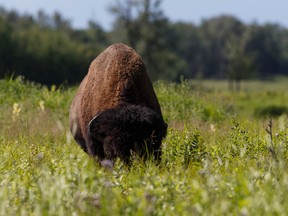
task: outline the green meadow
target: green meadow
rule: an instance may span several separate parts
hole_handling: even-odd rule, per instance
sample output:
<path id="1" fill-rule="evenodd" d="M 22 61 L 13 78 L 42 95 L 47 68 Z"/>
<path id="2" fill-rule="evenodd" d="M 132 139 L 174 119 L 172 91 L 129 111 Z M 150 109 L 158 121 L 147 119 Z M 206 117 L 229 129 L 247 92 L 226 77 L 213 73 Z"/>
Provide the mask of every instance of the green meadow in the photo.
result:
<path id="1" fill-rule="evenodd" d="M 288 101 L 288 78 L 279 78 L 272 81 L 249 81 L 241 83 L 241 92 L 229 92 L 228 83 L 223 81 L 185 81 L 179 84 L 162 82 L 154 82 L 154 87 L 161 105 L 164 117 L 169 126 L 168 133 L 162 145 L 163 154 L 161 162 L 158 166 L 152 161 L 142 162 L 136 160 L 130 168 L 117 161 L 113 170 L 103 168 L 81 150 L 70 134 L 68 122 L 69 107 L 78 87 L 47 87 L 27 82 L 18 78 L 0 80 L 0 159 L 0 215 L 73 215 L 197 215 L 288 215 Z"/>

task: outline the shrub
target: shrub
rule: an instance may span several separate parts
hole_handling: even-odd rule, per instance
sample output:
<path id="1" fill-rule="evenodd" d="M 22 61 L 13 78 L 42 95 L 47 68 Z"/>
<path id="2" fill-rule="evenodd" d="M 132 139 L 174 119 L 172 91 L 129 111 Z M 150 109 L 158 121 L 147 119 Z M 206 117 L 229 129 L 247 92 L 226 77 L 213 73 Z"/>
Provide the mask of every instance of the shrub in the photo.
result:
<path id="1" fill-rule="evenodd" d="M 288 114 L 288 107 L 287 107 L 283 105 L 270 105 L 261 107 L 255 109 L 255 113 L 254 111 L 256 117 L 268 117 L 268 116 L 272 117 L 276 117 L 280 116 L 284 114 Z"/>
<path id="2" fill-rule="evenodd" d="M 166 165 L 175 165 L 179 164 L 185 166 L 183 167 L 188 167 L 191 162 L 195 165 L 200 164 L 205 157 L 206 153 L 204 145 L 204 141 L 198 129 L 191 129 L 185 126 L 184 130 L 181 132 L 174 130 L 170 131 L 166 140 L 163 146 L 163 155 L 162 159 Z"/>

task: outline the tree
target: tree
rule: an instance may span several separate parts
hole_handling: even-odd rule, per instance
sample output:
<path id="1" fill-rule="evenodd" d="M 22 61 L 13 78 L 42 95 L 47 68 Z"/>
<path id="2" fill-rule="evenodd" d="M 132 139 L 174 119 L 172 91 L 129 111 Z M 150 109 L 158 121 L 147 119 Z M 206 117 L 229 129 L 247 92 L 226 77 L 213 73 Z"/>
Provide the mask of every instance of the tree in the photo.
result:
<path id="1" fill-rule="evenodd" d="M 114 31 L 111 35 L 116 35 L 118 39 L 111 39 L 115 42 L 122 42 L 126 43 L 136 50 L 140 54 L 148 69 L 148 72 L 153 80 L 162 79 L 175 80 L 179 78 L 178 74 L 183 73 L 187 70 L 187 66 L 185 62 L 169 49 L 170 45 L 167 35 L 171 34 L 168 20 L 164 15 L 160 8 L 162 0 L 132 0 L 124 1 L 116 0 L 115 3 L 110 10 L 116 17 L 114 24 Z"/>
<path id="2" fill-rule="evenodd" d="M 57 12 L 48 16 L 44 11 L 40 11 L 36 16 L 19 14 L 16 10 L 8 11 L 0 7 L 0 77 L 12 74 L 22 75 L 31 80 L 45 84 L 51 84 L 67 82 L 72 83 L 79 82 L 83 77 L 92 60 L 111 43 L 120 42 L 128 44 L 138 52 L 147 66 L 147 70 L 152 80 L 165 79 L 171 81 L 180 81 L 182 76 L 186 79 L 201 78 L 229 78 L 231 86 L 239 90 L 241 80 L 253 77 L 269 78 L 279 74 L 288 75 L 288 29 L 275 24 L 257 25 L 259 24 L 244 25 L 237 18 L 230 16 L 220 16 L 205 20 L 199 25 L 191 23 L 173 23 L 165 16 L 161 9 L 162 0 L 115 0 L 110 10 L 115 16 L 114 28 L 107 33 L 97 22 L 89 21 L 87 29 L 74 29 L 70 26 L 70 22 Z"/>
<path id="3" fill-rule="evenodd" d="M 213 18 L 208 20 L 204 20 L 201 25 L 199 29 L 199 36 L 201 40 L 201 45 L 202 47 L 200 51 L 201 53 L 201 59 L 199 63 L 203 71 L 203 77 L 224 78 L 224 71 L 226 67 L 226 54 L 225 48 L 228 41 L 232 38 L 237 38 L 241 35 L 244 29 L 242 24 L 239 20 L 234 17 L 230 16 L 221 16 Z"/>
<path id="4" fill-rule="evenodd" d="M 73 40 L 79 41 L 81 43 L 89 45 L 92 48 L 97 50 L 102 49 L 103 49 L 108 46 L 109 42 L 108 37 L 108 35 L 98 23 L 90 20 L 88 23 L 88 26 L 90 26 L 86 29 L 81 29 L 73 30 L 70 34 Z"/>
<path id="5" fill-rule="evenodd" d="M 286 37 L 283 34 L 283 28 L 278 25 L 270 24 L 266 24 L 261 26 L 254 24 L 248 27 L 249 31 L 249 38 L 247 38 L 247 51 L 255 53 L 255 62 L 259 70 L 259 75 L 263 78 L 268 78 L 273 75 L 281 73 L 281 63 L 283 51 L 283 48 L 285 48 L 281 42 L 283 37 L 284 38 Z M 286 48 L 287 50 L 287 45 Z"/>
<path id="6" fill-rule="evenodd" d="M 116 19 L 114 23 L 114 30 L 117 30 L 116 31 L 124 36 L 124 38 L 121 38 L 127 41 L 124 41 L 132 47 L 135 47 L 139 38 L 140 27 L 137 22 L 133 21 L 137 18 L 135 14 L 138 12 L 137 9 L 139 4 L 137 0 L 126 0 L 122 1 L 120 0 L 116 0 L 114 5 L 113 5 L 109 8 L 110 12 L 116 16 Z"/>
<path id="7" fill-rule="evenodd" d="M 53 23 L 52 21 L 52 28 L 55 28 L 56 30 L 69 31 L 71 30 L 71 24 L 69 20 L 63 18 L 61 14 L 59 12 L 55 12 L 52 19 Z"/>
<path id="8" fill-rule="evenodd" d="M 4 76 L 4 75 L 8 73 L 9 74 L 14 72 L 14 67 L 13 62 L 15 58 L 17 49 L 17 41 L 13 36 L 12 28 L 10 24 L 2 17 L 4 16 L 0 16 L 0 66 L 0 78 Z"/>
<path id="9" fill-rule="evenodd" d="M 226 69 L 226 73 L 228 77 L 229 87 L 232 92 L 235 88 L 235 90 L 240 91 L 240 82 L 245 79 L 251 78 L 256 73 L 255 62 L 255 54 L 247 51 L 247 42 L 249 39 L 249 33 L 248 31 L 240 37 L 236 38 L 236 37 L 230 39 L 226 46 L 227 64 Z M 235 86 L 234 88 L 234 84 L 235 82 Z"/>
<path id="10" fill-rule="evenodd" d="M 169 26 L 169 31 L 165 36 L 168 42 L 166 46 L 169 46 L 169 50 L 177 55 L 179 60 L 180 58 L 186 65 L 186 69 L 182 70 L 181 74 L 177 74 L 179 79 L 179 75 L 186 79 L 191 79 L 197 77 L 197 78 L 201 77 L 204 63 L 203 62 L 201 52 L 202 54 L 202 42 L 200 37 L 199 30 L 197 26 L 190 23 L 177 22 L 179 23 L 171 23 Z"/>

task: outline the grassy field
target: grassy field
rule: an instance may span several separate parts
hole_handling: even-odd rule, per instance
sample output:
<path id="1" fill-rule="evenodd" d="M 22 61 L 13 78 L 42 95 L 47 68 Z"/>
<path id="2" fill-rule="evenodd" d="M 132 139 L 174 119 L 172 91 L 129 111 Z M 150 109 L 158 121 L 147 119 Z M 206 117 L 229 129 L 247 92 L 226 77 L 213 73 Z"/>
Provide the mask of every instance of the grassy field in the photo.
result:
<path id="1" fill-rule="evenodd" d="M 145 163 L 137 162 L 128 170 L 119 160 L 112 171 L 100 167 L 79 148 L 71 136 L 68 125 L 69 106 L 77 88 L 48 88 L 23 82 L 21 79 L 0 81 L 0 159 L 0 215 L 109 215 L 247 215 L 288 215 L 288 136 L 288 93 L 287 89 L 288 79 L 283 78 L 272 82 L 251 81 L 242 84 L 241 92 L 228 92 L 227 83 L 214 81 L 188 82 L 173 84 L 159 82 L 154 85 L 161 104 L 164 117 L 169 126 L 168 134 L 163 143 L 163 156 L 159 167 L 150 161 Z"/>

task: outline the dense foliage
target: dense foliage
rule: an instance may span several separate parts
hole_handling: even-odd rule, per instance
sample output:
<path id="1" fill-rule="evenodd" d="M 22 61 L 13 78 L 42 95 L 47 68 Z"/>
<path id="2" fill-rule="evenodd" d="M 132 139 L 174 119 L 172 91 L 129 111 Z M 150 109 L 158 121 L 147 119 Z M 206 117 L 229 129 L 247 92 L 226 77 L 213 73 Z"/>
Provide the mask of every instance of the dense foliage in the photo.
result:
<path id="1" fill-rule="evenodd" d="M 65 19 L 57 12 L 50 16 L 41 11 L 35 16 L 20 14 L 15 11 L 8 11 L 3 8 L 0 9 L 0 76 L 21 75 L 30 80 L 51 85 L 66 82 L 70 84 L 79 82 L 86 73 L 91 61 L 110 44 L 118 42 L 123 42 L 133 47 L 142 57 L 153 80 L 163 79 L 165 80 L 180 81 L 182 77 L 187 78 L 226 78 L 237 81 L 249 78 L 267 78 L 277 75 L 288 75 L 288 32 L 287 28 L 274 24 L 245 24 L 233 16 L 220 16 L 204 20 L 198 25 L 191 23 L 172 23 L 161 10 L 161 0 L 143 0 L 141 1 L 115 1 L 110 10 L 115 19 L 113 28 L 107 32 L 97 23 L 90 20 L 88 29 L 72 29 L 70 21 Z"/>
<path id="2" fill-rule="evenodd" d="M 112 170 L 101 168 L 79 148 L 71 136 L 68 125 L 68 112 L 71 101 L 75 93 L 75 88 L 60 89 L 55 86 L 45 87 L 26 82 L 19 78 L 15 80 L 10 79 L 0 80 L 0 159 L 0 215 L 192 215 L 264 215 L 286 215 L 288 206 L 287 194 L 288 190 L 288 177 L 286 169 L 288 164 L 288 132 L 287 105 L 282 102 L 288 100 L 287 87 L 288 79 L 282 79 L 275 82 L 243 82 L 246 91 L 235 93 L 227 91 L 227 83 L 211 82 L 174 84 L 161 82 L 155 83 L 155 88 L 160 101 L 165 119 L 169 125 L 169 132 L 163 143 L 163 155 L 159 167 L 152 161 L 145 163 L 137 161 L 129 169 L 118 161 Z M 286 107 L 269 121 L 269 110 L 273 111 L 272 105 Z M 266 112 L 259 114 L 261 108 Z"/>

